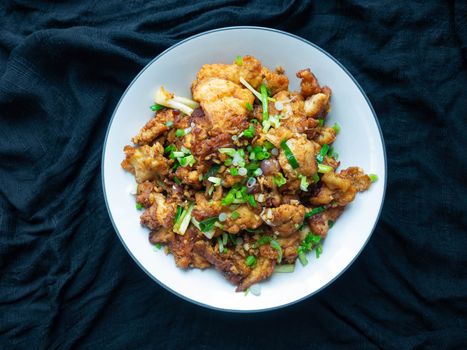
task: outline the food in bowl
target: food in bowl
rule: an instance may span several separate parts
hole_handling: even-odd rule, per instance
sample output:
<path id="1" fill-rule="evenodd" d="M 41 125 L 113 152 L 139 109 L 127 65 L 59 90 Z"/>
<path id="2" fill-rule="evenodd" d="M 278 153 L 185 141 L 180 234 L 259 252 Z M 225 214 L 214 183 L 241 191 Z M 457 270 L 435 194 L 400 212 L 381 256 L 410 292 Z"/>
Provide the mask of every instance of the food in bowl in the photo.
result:
<path id="1" fill-rule="evenodd" d="M 339 125 L 326 126 L 326 117 L 331 107 L 331 88 L 320 85 L 310 69 L 303 69 L 295 74 L 301 80 L 299 93 L 288 91 L 289 80 L 281 66 L 271 70 L 263 66 L 259 60 L 251 56 L 238 57 L 233 64 L 206 64 L 202 66 L 191 86 L 192 98 L 180 97 L 159 86 L 155 94 L 155 104 L 150 108 L 156 113 L 132 140 L 133 146 L 127 145 L 124 149 L 126 156 L 121 165 L 134 175 L 137 183 L 136 207 L 145 211 L 141 216 L 141 224 L 150 230 L 149 239 L 152 244 L 165 246 L 166 251 L 173 255 L 177 266 L 183 269 L 214 267 L 240 291 L 244 291 L 276 272 L 293 272 L 297 258 L 304 266 L 308 263 L 307 253 L 315 250 L 316 258 L 322 253 L 324 240 L 329 230 L 358 192 L 365 191 L 376 178 L 356 166 L 337 171 L 340 163 L 332 145 L 339 131 Z"/>

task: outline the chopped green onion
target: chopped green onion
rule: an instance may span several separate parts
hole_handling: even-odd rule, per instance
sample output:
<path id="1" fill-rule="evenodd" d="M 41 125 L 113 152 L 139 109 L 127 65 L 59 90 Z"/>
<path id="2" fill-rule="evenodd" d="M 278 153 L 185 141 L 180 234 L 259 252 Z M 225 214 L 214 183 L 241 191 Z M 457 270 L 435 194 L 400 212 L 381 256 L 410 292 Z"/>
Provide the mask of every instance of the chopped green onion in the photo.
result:
<path id="1" fill-rule="evenodd" d="M 207 172 L 204 176 L 204 178 L 205 180 L 212 176 L 216 175 L 218 172 L 220 168 L 220 165 L 216 164 L 214 164 Z"/>
<path id="2" fill-rule="evenodd" d="M 307 180 L 306 176 L 302 175 L 299 175 L 300 181 L 300 189 L 303 191 L 308 191 L 308 188 L 309 184 Z"/>
<path id="3" fill-rule="evenodd" d="M 231 188 L 225 197 L 221 200 L 221 204 L 225 206 L 225 205 L 229 205 L 232 204 L 235 199 L 236 189 L 232 188 Z"/>
<path id="4" fill-rule="evenodd" d="M 322 253 L 323 252 L 323 248 L 322 244 L 318 244 L 316 247 L 316 252 L 315 250 L 316 258 L 318 259 Z"/>
<path id="5" fill-rule="evenodd" d="M 224 163 L 225 166 L 229 166 L 232 165 L 232 158 L 227 158 Z"/>
<path id="6" fill-rule="evenodd" d="M 181 184 L 181 180 L 177 177 L 175 175 L 173 179 L 176 184 L 179 185 Z"/>
<path id="7" fill-rule="evenodd" d="M 215 186 L 220 186 L 222 179 L 218 177 L 210 177 L 209 176 L 208 181 L 212 182 Z"/>
<path id="8" fill-rule="evenodd" d="M 242 167 L 238 169 L 238 174 L 241 176 L 246 176 L 247 174 L 247 169 L 243 167 Z"/>
<path id="9" fill-rule="evenodd" d="M 302 266 L 306 266 L 308 263 L 308 259 L 306 258 L 306 254 L 302 251 L 301 250 L 298 254 L 298 256 L 299 260 L 302 265 Z"/>
<path id="10" fill-rule="evenodd" d="M 164 153 L 170 153 L 170 154 L 175 151 L 177 151 L 177 149 L 175 145 L 173 144 L 172 144 L 168 146 L 164 149 Z"/>
<path id="11" fill-rule="evenodd" d="M 199 227 L 202 232 L 208 232 L 214 229 L 215 224 L 218 220 L 218 216 L 214 217 L 208 218 L 200 222 L 199 223 Z"/>
<path id="12" fill-rule="evenodd" d="M 189 204 L 188 208 L 184 209 L 182 213 L 178 219 L 177 219 L 173 229 L 174 232 L 180 234 L 180 235 L 184 235 L 188 227 L 191 220 L 191 213 L 194 207 L 194 204 Z"/>
<path id="13" fill-rule="evenodd" d="M 271 240 L 270 244 L 272 248 L 276 250 L 278 252 L 278 256 L 277 261 L 279 264 L 282 260 L 282 255 L 283 255 L 281 246 L 280 245 L 276 240 Z"/>
<path id="14" fill-rule="evenodd" d="M 185 132 L 183 129 L 177 129 L 175 134 L 177 137 L 181 137 L 184 136 Z"/>
<path id="15" fill-rule="evenodd" d="M 174 219 L 174 223 L 176 223 L 179 219 L 182 214 L 184 209 L 181 205 L 177 206 L 177 211 Z"/>
<path id="16" fill-rule="evenodd" d="M 230 157 L 234 157 L 237 152 L 234 148 L 219 148 L 219 150 L 218 150 L 220 153 L 229 155 Z"/>
<path id="17" fill-rule="evenodd" d="M 231 175 L 233 176 L 237 176 L 238 174 L 238 169 L 233 167 L 229 169 Z"/>
<path id="18" fill-rule="evenodd" d="M 250 124 L 248 129 L 243 131 L 242 133 L 243 135 L 244 136 L 248 138 L 253 138 L 255 134 L 255 129 L 253 125 L 254 124 Z"/>
<path id="19" fill-rule="evenodd" d="M 319 118 L 318 121 L 318 125 L 322 127 L 324 124 L 324 119 L 323 118 Z"/>
<path id="20" fill-rule="evenodd" d="M 263 121 L 268 120 L 269 117 L 268 112 L 268 98 L 267 89 L 265 85 L 263 83 L 260 88 L 261 94 L 262 109 L 262 113 Z"/>
<path id="21" fill-rule="evenodd" d="M 322 212 L 326 210 L 323 206 L 318 207 L 313 209 L 309 212 L 305 214 L 304 218 L 306 219 L 312 216 Z"/>
<path id="22" fill-rule="evenodd" d="M 185 167 L 188 166 L 192 167 L 195 163 L 196 162 L 194 156 L 192 155 L 187 156 L 182 158 L 179 158 L 179 162 L 181 166 Z"/>
<path id="23" fill-rule="evenodd" d="M 174 121 L 167 121 L 165 124 L 166 126 L 170 128 L 171 127 L 172 127 L 174 123 L 172 122 Z"/>
<path id="24" fill-rule="evenodd" d="M 249 103 L 247 101 L 246 106 L 246 107 L 249 111 L 253 111 L 253 106 Z"/>
<path id="25" fill-rule="evenodd" d="M 323 164 L 318 164 L 318 172 L 321 173 L 327 173 L 333 170 L 333 168 L 331 166 Z"/>
<path id="26" fill-rule="evenodd" d="M 274 272 L 279 273 L 290 273 L 294 272 L 295 266 L 294 264 L 286 264 L 284 265 L 276 265 L 274 271 Z"/>
<path id="27" fill-rule="evenodd" d="M 136 209 L 139 210 L 143 209 L 143 207 L 140 203 L 136 203 Z"/>
<path id="28" fill-rule="evenodd" d="M 326 144 L 324 144 L 321 149 L 319 153 L 316 157 L 318 163 L 322 163 L 324 159 L 324 158 L 328 152 L 329 148 L 330 147 Z"/>
<path id="29" fill-rule="evenodd" d="M 263 174 L 263 170 L 262 172 L 261 168 L 256 169 L 253 173 L 255 176 L 261 176 Z"/>
<path id="30" fill-rule="evenodd" d="M 233 220 L 237 219 L 240 215 L 237 211 L 235 211 L 231 213 L 231 217 Z"/>
<path id="31" fill-rule="evenodd" d="M 255 256 L 251 255 L 246 258 L 245 262 L 248 266 L 252 267 L 256 264 L 256 260 Z"/>
<path id="32" fill-rule="evenodd" d="M 162 248 L 162 244 L 160 243 L 156 243 L 154 246 L 155 249 L 160 250 Z"/>
<path id="33" fill-rule="evenodd" d="M 227 245 L 228 241 L 228 235 L 225 233 L 223 233 L 222 236 L 222 242 L 224 246 Z"/>
<path id="34" fill-rule="evenodd" d="M 265 141 L 263 145 L 264 148 L 268 151 L 269 151 L 275 148 L 273 144 L 271 142 L 267 141 Z"/>
<path id="35" fill-rule="evenodd" d="M 217 237 L 219 252 L 222 253 L 223 253 L 224 249 L 224 245 L 222 241 L 222 238 L 221 237 Z"/>
<path id="36" fill-rule="evenodd" d="M 295 169 L 299 167 L 299 165 L 296 159 L 286 142 L 286 140 L 282 140 L 281 144 L 281 148 L 282 148 L 286 156 L 286 157 L 293 169 Z"/>
<path id="37" fill-rule="evenodd" d="M 240 77 L 239 81 L 249 90 L 261 101 L 262 97 L 261 94 L 256 91 L 243 77 Z"/>
<path id="38" fill-rule="evenodd" d="M 378 176 L 375 174 L 370 174 L 367 176 L 369 176 L 372 183 L 376 182 L 378 180 Z"/>
<path id="39" fill-rule="evenodd" d="M 251 206 L 256 208 L 257 207 L 257 203 L 256 202 L 253 194 L 248 194 L 247 196 L 247 200 L 248 202 Z"/>
<path id="40" fill-rule="evenodd" d="M 271 121 L 267 120 L 263 120 L 262 123 L 263 128 L 263 132 L 267 133 L 269 130 L 271 126 Z"/>
<path id="41" fill-rule="evenodd" d="M 173 154 L 176 158 L 180 158 L 185 156 L 185 153 L 184 152 L 176 151 L 178 152 L 173 152 Z"/>
<path id="42" fill-rule="evenodd" d="M 341 130 L 341 129 L 340 125 L 336 122 L 332 127 L 334 130 L 337 135 Z"/>
<path id="43" fill-rule="evenodd" d="M 156 104 L 150 106 L 150 109 L 153 111 L 157 111 L 162 109 L 165 108 L 164 106 L 156 103 Z"/>
<path id="44" fill-rule="evenodd" d="M 329 228 L 332 228 L 334 225 L 334 221 L 332 220 L 328 220 L 328 224 Z"/>
<path id="45" fill-rule="evenodd" d="M 313 173 L 312 179 L 314 183 L 318 183 L 320 179 L 318 174 L 316 172 L 314 175 Z"/>
<path id="46" fill-rule="evenodd" d="M 330 147 L 328 152 L 328 156 L 329 156 L 335 159 L 336 160 L 338 160 L 339 154 L 336 152 L 335 151 L 333 147 Z"/>
<path id="47" fill-rule="evenodd" d="M 243 59 L 240 55 L 236 57 L 235 62 L 238 66 L 242 66 L 243 64 Z"/>
<path id="48" fill-rule="evenodd" d="M 257 240 L 254 246 L 257 247 L 271 242 L 273 238 L 270 236 L 263 236 Z M 255 231 L 251 231 L 247 229 L 248 232 L 253 232 Z"/>
<path id="49" fill-rule="evenodd" d="M 274 183 L 279 187 L 283 186 L 287 181 L 285 177 L 284 177 L 282 173 L 278 173 L 278 175 L 273 178 Z"/>

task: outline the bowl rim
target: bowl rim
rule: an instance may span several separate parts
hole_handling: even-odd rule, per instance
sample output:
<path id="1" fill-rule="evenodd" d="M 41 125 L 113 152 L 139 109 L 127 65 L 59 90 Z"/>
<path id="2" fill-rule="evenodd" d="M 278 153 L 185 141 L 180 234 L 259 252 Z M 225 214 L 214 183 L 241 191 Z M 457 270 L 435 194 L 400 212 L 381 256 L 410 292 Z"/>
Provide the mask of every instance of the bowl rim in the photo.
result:
<path id="1" fill-rule="evenodd" d="M 102 186 L 106 208 L 113 227 L 123 245 L 128 253 L 140 268 L 152 279 L 166 290 L 186 301 L 209 309 L 214 310 L 232 313 L 256 313 L 277 310 L 300 302 L 320 292 L 330 285 L 342 275 L 355 261 L 359 257 L 371 238 L 378 223 L 384 204 L 387 186 L 387 157 L 385 143 L 380 123 L 377 117 L 374 109 L 368 97 L 363 89 L 358 82 L 348 70 L 333 56 L 317 45 L 297 35 L 273 28 L 257 26 L 228 26 L 205 31 L 188 37 L 174 44 L 159 54 L 144 66 L 127 87 L 120 98 L 113 112 L 108 125 L 103 145 L 101 163 L 101 178 Z M 352 259 L 348 265 L 333 278 L 325 284 L 316 290 L 302 297 L 287 303 L 275 306 L 259 309 L 248 310 L 230 309 L 213 306 L 190 298 L 175 291 L 171 288 L 160 281 L 147 270 L 132 253 L 123 239 L 115 223 L 110 209 L 106 192 L 104 173 L 105 154 L 109 133 L 117 111 L 120 105 L 133 85 L 146 70 L 150 66 L 159 59 L 176 47 L 196 38 L 213 33 L 239 29 L 248 29 L 273 32 L 281 34 L 301 41 L 313 47 L 323 53 L 338 65 L 352 80 L 358 88 L 367 102 L 377 126 L 383 149 L 385 177 L 384 175 L 383 194 L 379 210 L 372 228 L 366 240 L 358 252 Z"/>

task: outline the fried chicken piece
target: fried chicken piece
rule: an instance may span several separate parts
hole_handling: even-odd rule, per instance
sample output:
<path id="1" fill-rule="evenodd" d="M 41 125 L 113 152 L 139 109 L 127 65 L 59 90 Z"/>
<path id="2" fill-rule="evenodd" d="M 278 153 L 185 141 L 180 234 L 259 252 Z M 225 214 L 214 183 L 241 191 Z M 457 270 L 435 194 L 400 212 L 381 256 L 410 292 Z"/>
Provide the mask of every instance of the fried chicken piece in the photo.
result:
<path id="1" fill-rule="evenodd" d="M 231 64 L 207 64 L 203 65 L 197 74 L 197 80 L 200 81 L 206 78 L 210 78 L 215 77 L 227 80 L 240 85 L 240 77 L 242 77 L 251 85 L 255 88 L 259 87 L 263 79 L 263 72 L 261 62 L 252 56 L 243 56 L 241 66 L 235 63 Z"/>
<path id="2" fill-rule="evenodd" d="M 174 239 L 175 234 L 171 228 L 169 229 L 162 228 L 160 229 L 151 231 L 149 235 L 149 240 L 151 244 L 166 244 L 170 241 Z"/>
<path id="3" fill-rule="evenodd" d="M 158 142 L 151 146 L 146 145 L 136 148 L 129 146 L 125 146 L 124 151 L 127 157 L 122 161 L 121 165 L 124 169 L 134 174 L 137 182 L 140 183 L 145 181 L 163 177 L 167 175 L 169 171 L 170 162 L 163 156 L 164 150 L 163 146 Z"/>
<path id="4" fill-rule="evenodd" d="M 234 253 L 230 250 L 224 253 L 219 253 L 217 245 L 215 248 L 210 246 L 208 242 L 204 241 L 197 241 L 193 247 L 193 251 L 205 259 L 224 275 L 225 278 L 235 285 L 239 285 L 243 279 L 244 279 L 250 274 L 251 270 L 246 264 L 244 258 L 239 255 Z"/>
<path id="5" fill-rule="evenodd" d="M 237 286 L 236 292 L 241 292 L 246 290 L 252 285 L 270 277 L 274 271 L 276 261 L 273 259 L 258 257 L 256 264 L 250 274 L 244 279 L 242 281 L 238 287 Z"/>
<path id="6" fill-rule="evenodd" d="M 322 115 L 327 113 L 330 107 L 329 103 L 330 99 L 330 88 L 329 90 L 329 94 L 322 93 L 318 93 L 308 97 L 304 103 L 304 111 L 307 116 L 313 118 L 318 118 Z"/>
<path id="7" fill-rule="evenodd" d="M 303 69 L 297 72 L 296 74 L 297 78 L 301 79 L 300 88 L 301 86 L 301 95 L 306 98 L 307 97 L 321 92 L 321 89 L 317 80 L 315 76 L 308 67 L 307 69 Z"/>
<path id="8" fill-rule="evenodd" d="M 310 177 L 317 172 L 316 152 L 314 144 L 303 135 L 301 136 L 295 136 L 287 140 L 286 144 L 287 144 L 298 163 L 298 168 L 293 169 L 285 154 L 285 151 L 281 148 L 278 160 L 287 177 L 287 178 L 294 179 L 298 178 L 297 173 L 307 177 Z"/>
<path id="9" fill-rule="evenodd" d="M 171 128 L 167 126 L 167 122 L 173 122 L 175 118 L 175 111 L 171 109 L 164 109 L 158 112 L 157 112 L 155 116 L 150 120 L 146 124 L 139 132 L 136 136 L 132 138 L 132 142 L 138 145 L 142 145 L 151 143 L 158 137 Z"/>
<path id="10" fill-rule="evenodd" d="M 299 227 L 303 222 L 305 213 L 305 207 L 302 205 L 283 204 L 276 208 L 264 208 L 260 215 L 263 220 L 267 225 L 272 227 L 273 231 L 281 237 L 287 237 L 291 235 L 296 232 Z"/>
<path id="11" fill-rule="evenodd" d="M 344 176 L 331 171 L 325 174 L 321 178 L 322 184 L 309 200 L 312 205 L 324 205 L 334 203 L 340 206 L 344 206 L 351 202 L 355 198 L 356 192 L 356 188 L 352 185 L 352 181 L 348 179 Z"/>
<path id="12" fill-rule="evenodd" d="M 191 186 L 196 189 L 198 189 L 202 188 L 202 173 L 195 169 L 187 167 L 178 167 L 175 173 L 175 174 L 180 180 L 183 184 Z M 201 175 L 201 179 L 200 181 L 200 177 Z"/>
<path id="13" fill-rule="evenodd" d="M 283 252 L 282 261 L 286 263 L 293 264 L 296 260 L 298 256 L 297 249 L 300 244 L 300 236 L 298 232 L 295 233 L 288 237 L 279 237 L 277 240 L 281 247 Z"/>
<path id="14" fill-rule="evenodd" d="M 280 126 L 282 127 L 276 128 L 271 128 L 267 134 L 265 136 L 266 139 L 273 144 L 276 148 L 280 149 L 281 147 L 280 145 L 282 140 L 287 140 L 293 137 L 293 132 L 287 128 Z"/>
<path id="15" fill-rule="evenodd" d="M 199 102 L 210 122 L 212 133 L 223 133 L 236 134 L 248 127 L 248 120 L 247 116 L 249 112 L 246 107 L 247 103 L 253 104 L 254 100 L 254 95 L 247 89 L 226 79 L 212 77 L 195 81 L 192 88 L 193 98 Z"/>
<path id="16" fill-rule="evenodd" d="M 154 195 L 156 187 L 155 187 L 153 183 L 149 181 L 144 181 L 146 182 L 140 183 L 137 187 L 137 193 L 136 202 L 147 208 L 148 207 L 149 207 L 154 203 L 155 199 Z"/>
<path id="17" fill-rule="evenodd" d="M 336 137 L 336 133 L 334 129 L 331 127 L 323 127 L 318 129 L 316 136 L 312 139 L 321 145 L 333 143 Z"/>
<path id="18" fill-rule="evenodd" d="M 323 212 L 314 215 L 307 219 L 307 222 L 312 232 L 319 235 L 324 239 L 326 236 L 329 229 L 330 221 L 335 222 L 342 213 L 344 211 L 344 207 L 337 207 L 333 208 L 330 208 Z"/>
<path id="19" fill-rule="evenodd" d="M 350 167 L 346 169 L 341 171 L 340 170 L 339 176 L 346 179 L 350 180 L 352 185 L 358 192 L 362 192 L 366 190 L 370 187 L 371 183 L 371 180 L 369 176 L 365 174 L 361 168 L 357 167 Z"/>
<path id="20" fill-rule="evenodd" d="M 192 216 L 198 221 L 204 220 L 208 218 L 214 217 L 219 215 L 222 209 L 221 201 L 209 201 L 203 193 L 198 192 L 195 194 L 196 204 L 192 212 Z"/>
<path id="21" fill-rule="evenodd" d="M 261 217 L 253 211 L 246 205 L 242 205 L 233 211 L 238 212 L 239 216 L 234 220 L 231 216 L 232 212 L 228 211 L 227 220 L 221 224 L 223 224 L 223 230 L 231 234 L 235 234 L 242 230 L 247 229 L 255 229 L 261 226 L 262 222 Z"/>
<path id="22" fill-rule="evenodd" d="M 145 226 L 152 230 L 157 230 L 163 228 L 172 229 L 176 211 L 177 203 L 170 200 L 166 200 L 165 195 L 158 193 L 154 193 L 154 202 L 141 216 L 141 225 Z"/>
<path id="23" fill-rule="evenodd" d="M 170 251 L 173 255 L 175 260 L 176 265 L 180 268 L 185 269 L 189 267 L 194 267 L 202 269 L 209 267 L 211 265 L 204 257 L 199 254 L 193 249 L 195 244 L 199 242 L 205 242 L 203 236 L 197 229 L 193 227 L 189 227 L 185 234 L 181 235 L 175 234 L 173 239 L 168 242 L 168 246 Z"/>
<path id="24" fill-rule="evenodd" d="M 266 81 L 266 86 L 270 89 L 271 93 L 271 95 L 275 95 L 277 93 L 281 91 L 287 91 L 289 82 L 288 78 L 284 73 L 270 71 L 268 68 L 264 67 L 263 66 L 262 73 L 263 76 Z"/>

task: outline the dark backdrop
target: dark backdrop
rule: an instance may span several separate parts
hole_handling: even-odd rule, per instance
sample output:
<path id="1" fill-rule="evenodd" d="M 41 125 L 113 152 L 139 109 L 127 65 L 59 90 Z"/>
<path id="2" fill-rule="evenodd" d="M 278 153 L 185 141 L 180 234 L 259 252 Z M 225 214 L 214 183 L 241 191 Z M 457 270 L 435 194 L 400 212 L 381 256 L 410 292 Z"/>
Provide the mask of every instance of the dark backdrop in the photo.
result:
<path id="1" fill-rule="evenodd" d="M 1 2 L 0 11 L 0 349 L 141 349 L 224 348 L 267 349 L 296 348 L 386 349 L 467 348 L 467 252 L 465 187 L 466 163 L 466 69 L 466 1 L 425 2 L 359 1 L 336 4 L 326 1 L 312 4 L 301 1 L 203 1 L 195 2 L 99 1 L 55 2 L 19 0 Z M 286 30 L 318 44 L 345 65 L 366 91 L 379 117 L 387 147 L 389 178 L 386 199 L 380 221 L 365 251 L 337 281 L 314 297 L 282 310 L 258 314 L 230 314 L 201 308 L 170 294 L 144 274 L 125 251 L 112 228 L 103 199 L 100 172 L 101 152 L 106 128 L 117 101 L 130 81 L 152 58 L 171 45 L 191 35 L 214 28 L 234 25 L 260 25 Z"/>

